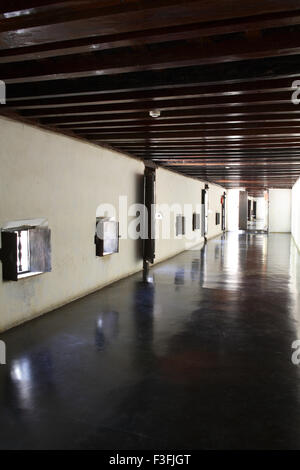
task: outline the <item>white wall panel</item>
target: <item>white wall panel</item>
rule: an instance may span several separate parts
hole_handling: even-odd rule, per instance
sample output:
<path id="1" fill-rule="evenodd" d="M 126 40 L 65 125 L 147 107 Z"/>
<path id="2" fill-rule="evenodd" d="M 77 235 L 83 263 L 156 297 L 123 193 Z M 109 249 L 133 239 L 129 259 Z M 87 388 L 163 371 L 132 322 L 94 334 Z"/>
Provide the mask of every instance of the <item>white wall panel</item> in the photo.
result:
<path id="1" fill-rule="evenodd" d="M 269 189 L 269 232 L 273 232 L 284 233 L 291 231 L 291 189 Z"/>
<path id="2" fill-rule="evenodd" d="M 47 219 L 51 231 L 52 257 L 52 272 L 14 282 L 3 282 L 0 277 L 0 331 L 51 310 L 70 301 L 85 295 L 114 281 L 142 269 L 141 241 L 127 238 L 121 223 L 120 253 L 102 258 L 96 257 L 94 241 L 96 215 L 99 205 L 106 203 L 114 205 L 117 210 L 117 218 L 122 222 L 124 211 L 119 212 L 119 196 L 125 196 L 129 205 L 142 201 L 144 165 L 142 161 L 85 142 L 0 117 L 0 161 L 1 165 L 0 180 L 0 227 L 6 227 L 8 222 L 29 219 Z M 157 199 L 159 203 L 172 204 L 201 204 L 201 193 L 204 183 L 163 169 L 157 169 Z M 171 234 L 171 240 L 157 240 L 157 262 L 201 242 L 200 229 L 193 240 L 187 240 L 192 230 L 192 221 L 188 219 L 186 236 L 180 239 Z M 221 232 L 221 226 L 215 227 L 215 211 L 220 210 L 220 198 L 225 189 L 210 184 L 209 195 L 210 210 L 208 238 Z"/>

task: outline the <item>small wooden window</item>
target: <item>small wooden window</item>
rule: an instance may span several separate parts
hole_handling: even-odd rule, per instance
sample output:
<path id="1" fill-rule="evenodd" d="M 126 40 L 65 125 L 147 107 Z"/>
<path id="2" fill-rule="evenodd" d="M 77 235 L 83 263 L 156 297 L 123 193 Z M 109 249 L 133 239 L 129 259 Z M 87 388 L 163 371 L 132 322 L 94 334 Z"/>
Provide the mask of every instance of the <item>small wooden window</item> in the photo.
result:
<path id="1" fill-rule="evenodd" d="M 193 231 L 201 229 L 200 228 L 200 214 L 196 213 L 193 213 Z"/>
<path id="2" fill-rule="evenodd" d="M 2 230 L 1 235 L 1 242 L 2 246 L 1 253 L 2 262 L 3 280 L 8 281 L 17 281 L 23 278 L 51 271 L 51 231 L 45 227 L 29 227 L 23 226 Z"/>
<path id="3" fill-rule="evenodd" d="M 119 223 L 108 218 L 97 218 L 96 223 L 96 233 L 95 237 L 96 251 L 96 255 L 101 257 L 119 252 Z"/>
<path id="4" fill-rule="evenodd" d="M 185 217 L 181 215 L 177 215 L 176 218 L 176 236 L 184 235 L 185 233 Z"/>

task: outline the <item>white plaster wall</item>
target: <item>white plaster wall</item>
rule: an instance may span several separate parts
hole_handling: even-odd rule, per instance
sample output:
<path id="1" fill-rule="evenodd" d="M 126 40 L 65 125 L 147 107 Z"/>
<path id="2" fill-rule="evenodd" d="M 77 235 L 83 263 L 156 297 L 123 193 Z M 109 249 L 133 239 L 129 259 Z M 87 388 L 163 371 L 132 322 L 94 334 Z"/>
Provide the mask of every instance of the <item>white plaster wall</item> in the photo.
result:
<path id="1" fill-rule="evenodd" d="M 0 275 L 0 331 L 32 318 L 98 289 L 118 279 L 142 269 L 141 242 L 125 238 L 125 228 L 120 227 L 120 253 L 103 258 L 96 257 L 94 239 L 97 207 L 101 204 L 108 203 L 117 207 L 117 217 L 122 224 L 124 213 L 118 214 L 119 196 L 127 196 L 129 205 L 142 201 L 144 163 L 119 153 L 78 140 L 0 117 L 0 227 L 4 227 L 8 222 L 27 219 L 46 218 L 51 230 L 52 260 L 52 272 L 14 282 L 3 282 Z M 162 169 L 158 169 L 156 186 L 157 202 L 165 204 L 192 204 L 195 209 L 197 204 L 201 204 L 201 191 L 205 183 Z M 156 261 L 165 259 L 201 242 L 201 231 L 194 232 L 197 237 L 187 240 L 192 230 L 192 220 L 187 220 L 186 235 L 181 239 L 175 236 L 175 217 L 170 240 L 157 240 Z M 209 205 L 208 238 L 221 233 L 221 225 L 215 227 L 215 210 L 221 211 L 220 199 L 225 189 L 209 183 Z"/>
<path id="2" fill-rule="evenodd" d="M 283 233 L 291 231 L 291 189 L 269 189 L 269 232 L 276 232 Z"/>
<path id="3" fill-rule="evenodd" d="M 185 204 L 191 205 L 191 214 L 186 215 L 186 235 L 181 237 L 176 237 L 175 228 L 176 211 L 170 216 L 171 224 L 171 239 L 164 239 L 162 235 L 162 228 L 163 220 L 156 220 L 156 231 L 157 235 L 156 244 L 156 255 L 155 262 L 159 262 L 196 245 L 202 242 L 201 230 L 192 231 L 192 221 L 191 217 L 192 211 L 200 212 L 201 208 L 201 192 L 205 186 L 205 182 L 199 181 L 164 169 L 158 168 L 156 174 L 156 194 L 157 212 L 160 212 L 160 205 L 165 204 L 171 205 L 177 204 L 181 205 L 182 210 L 178 212 L 183 214 Z M 224 188 L 209 183 L 208 198 L 208 207 L 209 211 L 208 220 L 208 239 L 222 233 L 221 225 L 215 226 L 215 211 L 221 212 L 221 196 L 224 192 Z"/>
<path id="4" fill-rule="evenodd" d="M 209 183 L 209 188 L 208 195 L 209 193 L 208 211 L 209 209 L 208 216 L 208 239 L 216 236 L 222 232 L 221 227 L 222 221 L 221 198 L 224 193 L 225 189 L 219 186 Z M 220 212 L 220 225 L 216 225 L 216 212 Z"/>
<path id="5" fill-rule="evenodd" d="M 227 225 L 226 227 L 228 231 L 234 231 L 239 230 L 239 195 L 240 189 L 230 189 L 228 190 L 227 191 Z"/>
<path id="6" fill-rule="evenodd" d="M 120 253 L 109 256 L 104 259 L 95 256 L 94 236 L 96 211 L 99 204 L 108 202 L 118 206 L 118 195 L 127 195 L 129 204 L 136 202 L 138 189 L 144 170 L 143 163 L 109 150 L 100 148 L 93 145 L 16 122 L 0 118 L 0 162 L 1 166 L 0 179 L 0 227 L 12 220 L 40 218 L 47 218 L 51 229 L 52 253 L 52 272 L 15 282 L 3 282 L 0 277 L 0 331 L 82 296 L 112 281 L 139 270 L 142 266 L 142 262 L 137 253 L 137 243 L 133 240 L 120 239 Z"/>
<path id="7" fill-rule="evenodd" d="M 265 219 L 266 207 L 266 202 L 264 198 L 265 197 L 259 197 L 254 199 L 257 203 L 257 210 L 256 219 L 259 220 L 263 220 Z"/>
<path id="8" fill-rule="evenodd" d="M 297 182 L 295 184 L 292 189 L 292 200 L 291 221 L 291 231 L 295 242 L 299 250 L 300 250 L 300 177 Z"/>

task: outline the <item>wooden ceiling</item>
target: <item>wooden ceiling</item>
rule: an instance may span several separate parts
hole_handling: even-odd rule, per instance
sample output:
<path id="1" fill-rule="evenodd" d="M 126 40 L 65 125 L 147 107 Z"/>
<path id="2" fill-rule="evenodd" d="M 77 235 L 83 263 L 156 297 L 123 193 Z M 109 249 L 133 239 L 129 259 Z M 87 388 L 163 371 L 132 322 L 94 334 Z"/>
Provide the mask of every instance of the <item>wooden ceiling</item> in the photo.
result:
<path id="1" fill-rule="evenodd" d="M 100 145 L 107 145 L 143 159 L 150 159 L 161 165 L 195 177 L 218 183 L 228 188 L 242 186 L 247 188 L 252 195 L 259 195 L 265 187 L 291 187 L 300 175 L 300 107 L 291 102 L 292 84 L 300 75 L 300 0 L 100 0 L 53 0 L 12 0 L 0 4 L 0 79 L 7 83 L 7 106 L 0 106 L 0 112 L 79 136 Z M 149 110 L 160 109 L 160 118 L 149 117 Z"/>

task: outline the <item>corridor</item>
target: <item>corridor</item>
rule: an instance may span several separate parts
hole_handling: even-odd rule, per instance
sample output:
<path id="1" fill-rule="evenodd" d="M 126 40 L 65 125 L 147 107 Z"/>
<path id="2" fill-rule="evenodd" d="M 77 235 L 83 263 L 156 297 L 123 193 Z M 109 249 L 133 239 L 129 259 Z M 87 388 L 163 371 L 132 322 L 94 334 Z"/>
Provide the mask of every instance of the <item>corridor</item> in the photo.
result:
<path id="1" fill-rule="evenodd" d="M 292 342 L 300 337 L 299 311 L 300 257 L 289 234 L 250 234 L 233 232 L 209 241 L 205 247 L 187 251 L 151 269 L 147 285 L 141 282 L 141 272 L 1 335 L 7 346 L 7 366 L 0 366 L 0 448 L 103 449 L 279 449 L 300 448 L 300 368 L 291 362 Z"/>
<path id="2" fill-rule="evenodd" d="M 248 220 L 247 226 L 247 230 L 250 231 L 256 231 L 254 230 L 261 231 L 266 231 L 267 233 L 267 227 L 264 220 L 257 220 L 249 222 Z"/>

